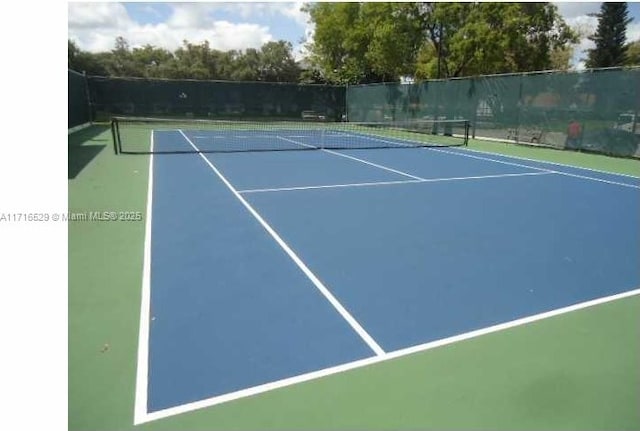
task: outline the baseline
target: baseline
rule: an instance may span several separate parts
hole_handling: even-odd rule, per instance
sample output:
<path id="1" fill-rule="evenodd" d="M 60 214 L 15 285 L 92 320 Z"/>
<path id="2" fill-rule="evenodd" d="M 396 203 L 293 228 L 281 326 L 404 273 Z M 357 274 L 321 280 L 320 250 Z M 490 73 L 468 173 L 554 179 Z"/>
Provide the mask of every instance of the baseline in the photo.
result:
<path id="1" fill-rule="evenodd" d="M 217 405 L 231 401 L 259 394 L 351 370 L 399 358 L 443 346 L 529 324 L 549 318 L 630 297 L 640 295 L 640 288 L 572 305 L 480 329 L 446 338 L 397 350 L 368 358 L 300 375 L 207 399 L 162 410 L 147 414 L 138 424 L 152 421 Z"/>

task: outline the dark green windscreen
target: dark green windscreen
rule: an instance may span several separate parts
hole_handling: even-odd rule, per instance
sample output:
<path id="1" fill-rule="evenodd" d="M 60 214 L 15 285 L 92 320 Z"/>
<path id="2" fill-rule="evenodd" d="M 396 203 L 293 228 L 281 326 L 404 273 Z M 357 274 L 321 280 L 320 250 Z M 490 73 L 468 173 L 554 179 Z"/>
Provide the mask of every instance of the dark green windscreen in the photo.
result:
<path id="1" fill-rule="evenodd" d="M 87 82 L 85 76 L 74 71 L 68 69 L 68 128 L 75 127 L 87 123 L 91 121 L 90 113 L 89 98 L 87 91 Z"/>
<path id="2" fill-rule="evenodd" d="M 493 76 L 429 81 L 411 84 L 383 84 L 352 86 L 347 88 L 347 111 L 349 121 L 394 121 L 407 119 L 470 120 L 472 137 L 495 139 L 570 149 L 579 149 L 620 156 L 640 157 L 639 140 L 640 129 L 637 116 L 640 105 L 640 68 L 563 73 L 559 72 Z"/>
<path id="3" fill-rule="evenodd" d="M 292 119 L 315 119 L 321 121 L 336 121 L 341 119 L 345 111 L 345 88 L 340 86 L 304 85 L 281 83 L 177 80 L 90 77 L 89 81 L 92 103 L 97 117 L 105 119 L 113 115 L 163 117 L 174 118 L 198 118 L 257 119 L 261 118 Z"/>

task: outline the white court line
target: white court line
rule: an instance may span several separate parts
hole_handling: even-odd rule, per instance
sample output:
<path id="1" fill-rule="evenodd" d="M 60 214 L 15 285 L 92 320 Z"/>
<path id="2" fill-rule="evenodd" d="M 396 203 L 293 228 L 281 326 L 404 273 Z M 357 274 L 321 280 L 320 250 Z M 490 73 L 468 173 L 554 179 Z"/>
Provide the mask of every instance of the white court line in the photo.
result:
<path id="1" fill-rule="evenodd" d="M 277 139 L 280 139 L 288 142 L 293 143 L 297 145 L 309 148 L 315 149 L 319 148 L 316 146 L 307 144 L 297 141 L 287 138 L 280 136 L 276 136 Z"/>
<path id="2" fill-rule="evenodd" d="M 153 166 L 154 132 L 152 129 L 150 139 L 150 154 L 149 165 L 145 231 L 142 283 L 141 295 L 140 318 L 137 359 L 136 383 L 134 409 L 134 424 L 145 422 L 147 415 L 148 375 L 148 360 L 150 305 L 150 281 L 152 218 L 153 184 Z"/>
<path id="3" fill-rule="evenodd" d="M 285 138 L 278 136 L 278 138 L 295 144 L 315 149 L 319 148 L 323 151 L 334 155 L 350 159 L 381 169 L 401 175 L 407 177 L 417 180 L 424 180 L 424 178 L 419 177 L 397 170 L 381 165 L 374 163 L 355 157 L 333 151 L 319 147 L 307 144 L 297 141 L 290 139 Z"/>
<path id="4" fill-rule="evenodd" d="M 636 189 L 640 189 L 640 186 L 637 186 L 619 182 L 586 176 L 550 169 L 537 167 L 513 162 L 509 162 L 492 158 L 472 155 L 463 153 L 464 152 L 453 151 L 432 147 L 423 147 L 426 149 L 433 151 L 438 152 L 481 160 L 513 166 L 552 173 L 565 176 L 572 177 L 615 185 Z M 543 164 L 547 163 L 578 169 L 583 169 L 583 168 L 549 162 L 521 158 L 509 156 L 505 156 L 499 155 L 503 157 L 519 159 Z M 363 138 L 378 141 L 385 143 L 395 143 L 390 141 L 378 138 L 361 136 Z M 461 151 L 466 151 L 475 152 L 483 154 L 491 154 L 491 153 L 468 149 L 461 149 Z M 592 170 L 590 171 L 599 172 L 612 175 L 618 175 L 602 171 Z M 632 178 L 636 178 L 638 177 L 628 176 Z"/>
<path id="5" fill-rule="evenodd" d="M 587 171 L 615 176 L 625 177 L 639 180 L 640 176 L 636 176 L 627 174 L 615 173 L 597 169 L 577 166 L 575 166 L 563 163 L 549 161 L 543 160 L 538 160 L 519 156 L 498 154 L 499 153 L 492 153 L 475 149 L 471 149 L 467 147 L 468 148 L 461 149 L 464 151 L 496 156 L 497 155 L 507 158 L 527 161 L 558 166 Z"/>
<path id="6" fill-rule="evenodd" d="M 542 168 L 511 162 L 485 157 L 462 153 L 463 152 L 450 151 L 434 148 L 428 148 L 434 151 L 453 155 L 498 163 L 507 165 L 524 167 L 530 169 L 538 170 L 570 177 L 599 182 L 631 188 L 640 189 L 640 186 L 633 185 L 624 183 L 576 174 L 572 174 L 567 172 Z M 542 164 L 546 162 L 538 162 Z"/>
<path id="7" fill-rule="evenodd" d="M 402 142 L 392 141 L 380 138 L 358 134 L 345 134 L 342 136 L 349 137 L 358 138 L 367 140 L 371 140 L 381 142 L 388 144 L 392 144 L 395 146 L 403 148 L 409 148 L 424 147 L 426 143 L 421 141 L 416 140 L 401 138 L 395 138 Z M 401 141 L 415 143 L 422 145 L 413 145 L 408 143 L 404 143 Z"/>
<path id="8" fill-rule="evenodd" d="M 276 188 L 251 189 L 239 190 L 237 192 L 241 194 L 250 193 L 275 192 L 285 191 L 308 190 L 314 189 L 335 188 L 361 187 L 370 186 L 376 186 L 411 183 L 418 183 L 423 181 L 417 180 L 400 180 L 398 181 L 371 182 L 357 183 L 334 184 L 328 185 L 304 186 L 300 186 Z"/>
<path id="9" fill-rule="evenodd" d="M 187 142 L 198 152 L 200 156 L 234 195 L 272 237 L 316 287 L 334 307 L 338 312 L 371 349 L 377 355 L 381 355 L 385 353 L 383 349 L 377 343 L 345 308 L 333 295 L 319 279 L 284 241 L 280 236 L 259 214 L 238 192 L 235 188 L 211 162 L 208 158 L 203 155 L 191 140 L 181 131 L 180 132 Z"/>
<path id="10" fill-rule="evenodd" d="M 296 384 L 387 361 L 462 341 L 532 323 L 549 318 L 640 294 L 640 288 L 625 292 L 572 305 L 480 329 L 438 340 L 401 349 L 381 355 L 371 357 L 308 373 L 280 380 L 190 403 L 146 414 L 143 422 L 148 422 L 200 409 L 282 388 Z"/>
<path id="11" fill-rule="evenodd" d="M 232 138 L 241 139 L 266 138 L 271 138 L 274 136 L 266 135 L 260 135 L 256 134 L 252 135 L 236 135 L 228 133 L 219 133 L 219 131 L 216 135 L 198 136 L 194 136 L 194 138 L 203 139 L 212 139 L 210 138 L 219 139 L 228 139 Z M 176 132 L 180 132 L 182 130 L 175 130 Z"/>
<path id="12" fill-rule="evenodd" d="M 251 193 L 274 192 L 318 189 L 337 188 L 376 186 L 404 184 L 426 183 L 435 182 L 473 180 L 496 178 L 516 177 L 529 176 L 536 176 L 553 174 L 551 172 L 533 172 L 529 173 L 524 173 L 502 174 L 478 176 L 462 177 L 430 178 L 431 179 L 413 180 L 389 181 L 354 183 L 308 186 L 303 186 L 276 188 L 252 189 L 239 190 L 238 193 L 242 194 Z"/>
<path id="13" fill-rule="evenodd" d="M 368 165 L 391 172 L 417 180 L 423 181 L 426 179 L 424 178 L 412 175 L 402 171 L 391 168 L 362 159 L 352 156 L 340 153 L 327 149 L 323 149 L 323 151 L 338 156 L 354 160 L 364 164 Z"/>
<path id="14" fill-rule="evenodd" d="M 447 338 L 387 353 L 321 370 L 257 386 L 211 398 L 147 414 L 148 354 L 150 303 L 151 220 L 152 214 L 153 168 L 153 155 L 150 154 L 147 211 L 145 231 L 144 257 L 139 336 L 138 346 L 135 403 L 134 412 L 134 425 L 140 424 L 258 394 L 299 383 L 390 360 L 442 346 L 538 321 L 544 319 L 604 303 L 640 294 L 640 288 L 630 291 L 562 308 Z M 210 162 L 204 155 L 199 154 L 260 223 L 264 222 Z M 175 130 L 180 132 L 197 151 L 197 147 L 180 130 Z M 154 144 L 152 131 L 151 142 L 151 153 Z M 538 172 L 534 174 L 555 173 L 551 170 L 547 172 Z M 264 223 L 263 227 L 271 234 Z M 421 181 L 404 181 L 408 182 L 423 182 Z"/>
<path id="15" fill-rule="evenodd" d="M 613 181 L 586 176 L 560 171 L 552 171 L 553 173 L 565 176 L 577 178 L 586 180 L 599 182 L 614 185 L 625 187 L 632 188 L 640 190 L 640 186 Z"/>

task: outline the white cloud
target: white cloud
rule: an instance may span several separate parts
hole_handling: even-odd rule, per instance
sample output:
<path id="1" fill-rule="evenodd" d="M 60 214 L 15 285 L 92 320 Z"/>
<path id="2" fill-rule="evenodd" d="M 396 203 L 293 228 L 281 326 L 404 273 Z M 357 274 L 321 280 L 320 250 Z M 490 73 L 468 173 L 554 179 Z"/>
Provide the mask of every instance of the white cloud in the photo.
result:
<path id="1" fill-rule="evenodd" d="M 566 20 L 577 17 L 586 16 L 591 13 L 597 13 L 600 9 L 601 3 L 593 2 L 553 2 L 558 8 L 559 12 Z"/>
<path id="2" fill-rule="evenodd" d="M 122 35 L 132 47 L 148 44 L 174 50 L 182 45 L 183 39 L 195 43 L 208 42 L 212 48 L 223 50 L 257 48 L 274 39 L 267 26 L 244 22 L 236 23 L 215 19 L 212 12 L 220 8 L 222 4 L 182 3 L 171 5 L 172 13 L 165 23 L 143 25 L 132 20 L 123 5 L 118 3 L 69 3 L 68 37 L 76 42 L 81 49 L 93 52 L 113 50 L 115 38 Z"/>
<path id="3" fill-rule="evenodd" d="M 308 15 L 300 10 L 305 2 L 296 0 L 295 2 L 262 2 L 240 3 L 219 3 L 209 4 L 210 10 L 222 10 L 240 15 L 244 19 L 248 19 L 263 15 L 274 16 L 280 15 L 293 20 L 298 24 L 302 26 L 306 25 L 308 19 Z"/>
<path id="4" fill-rule="evenodd" d="M 301 42 L 294 46 L 293 53 L 295 60 L 299 61 L 305 58 L 308 54 L 308 50 L 306 49 L 306 45 L 313 43 L 314 33 L 315 35 L 315 25 L 311 24 L 307 24 L 305 30 L 305 34 L 303 39 Z"/>
<path id="5" fill-rule="evenodd" d="M 597 25 L 597 18 L 588 15 L 596 13 L 600 10 L 601 3 L 577 2 L 567 3 L 569 2 L 553 2 L 558 8 L 559 13 L 570 27 L 578 32 L 581 36 L 579 43 L 575 45 L 572 66 L 578 70 L 584 69 L 584 61 L 587 55 L 587 50 L 594 47 L 593 43 L 587 38 L 595 32 Z"/>
<path id="6" fill-rule="evenodd" d="M 255 24 L 237 24 L 224 21 L 219 21 L 214 23 L 213 28 L 209 34 L 211 34 L 212 47 L 223 50 L 238 49 L 249 48 L 247 47 L 257 48 L 261 47 L 264 43 L 271 41 L 273 38 L 266 27 L 262 27 Z"/>
<path id="7" fill-rule="evenodd" d="M 594 34 L 597 28 L 598 22 L 597 17 L 588 15 L 599 12 L 601 3 L 554 3 L 558 6 L 559 12 L 565 20 L 565 22 L 575 30 L 579 31 L 582 37 L 578 44 L 575 47 L 575 51 L 573 59 L 573 65 L 577 70 L 581 70 L 585 69 L 585 62 L 587 55 L 587 50 L 595 47 L 594 43 L 587 38 Z M 626 35 L 628 43 L 640 39 L 640 23 L 633 20 L 627 27 Z"/>
<path id="8" fill-rule="evenodd" d="M 307 28 L 309 25 L 309 17 L 308 13 L 302 11 L 301 9 L 304 3 L 303 1 L 298 1 L 287 5 L 289 6 L 283 8 L 281 13 L 297 22 L 298 24 L 303 25 Z"/>
<path id="9" fill-rule="evenodd" d="M 626 35 L 627 37 L 627 42 L 633 42 L 639 40 L 640 40 L 640 22 L 632 21 L 627 27 Z"/>
<path id="10" fill-rule="evenodd" d="M 171 28 L 179 29 L 190 28 L 203 28 L 210 24 L 211 20 L 208 15 L 211 10 L 210 5 L 199 3 L 185 3 L 173 6 L 173 10 L 171 15 L 167 21 L 167 25 Z"/>
<path id="11" fill-rule="evenodd" d="M 584 61 L 587 55 L 587 50 L 593 48 L 594 46 L 593 42 L 588 39 L 596 30 L 598 21 L 596 17 L 592 17 L 585 15 L 580 15 L 569 18 L 565 18 L 565 22 L 573 29 L 578 32 L 581 36 L 579 43 L 574 46 L 574 55 L 572 61 L 574 67 L 579 70 L 584 69 Z"/>
<path id="12" fill-rule="evenodd" d="M 299 40 L 292 41 L 294 59 L 300 60 L 306 56 L 305 44 L 313 39 L 313 25 L 309 21 L 309 15 L 301 10 L 305 2 L 303 1 L 296 1 L 294 2 L 263 2 L 241 3 L 222 3 L 211 5 L 212 10 L 223 10 L 227 12 L 234 13 L 246 20 L 260 16 L 268 16 L 275 20 L 280 16 L 284 17 L 302 27 L 304 27 L 304 36 Z"/>
<path id="13" fill-rule="evenodd" d="M 289 4 L 281 10 L 282 14 L 292 19 L 300 25 L 304 27 L 304 35 L 295 45 L 294 43 L 293 52 L 294 57 L 298 62 L 308 55 L 305 45 L 313 42 L 315 30 L 315 25 L 310 20 L 309 14 L 301 10 L 304 2 L 299 1 L 294 3 Z"/>
<path id="14" fill-rule="evenodd" d="M 598 21 L 596 17 L 587 16 L 586 15 L 579 16 L 566 19 L 564 20 L 570 27 L 586 36 L 590 35 L 594 33 L 597 27 Z"/>
<path id="15" fill-rule="evenodd" d="M 68 23 L 69 29 L 92 29 L 97 30 L 111 28 L 125 27 L 133 24 L 124 6 L 118 3 L 69 3 L 68 12 Z"/>

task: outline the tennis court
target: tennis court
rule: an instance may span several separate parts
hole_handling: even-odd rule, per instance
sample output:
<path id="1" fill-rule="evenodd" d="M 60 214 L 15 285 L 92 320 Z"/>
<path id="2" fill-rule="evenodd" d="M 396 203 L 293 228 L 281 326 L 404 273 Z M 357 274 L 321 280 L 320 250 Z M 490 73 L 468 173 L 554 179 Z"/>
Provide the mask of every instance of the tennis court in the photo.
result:
<path id="1" fill-rule="evenodd" d="M 482 152 L 465 147 L 464 121 L 439 136 L 389 128 L 312 125 L 210 126 L 187 121 L 177 127 L 165 121 L 126 124 L 122 121 L 116 146 L 123 153 L 150 153 L 134 422 L 139 424 L 316 379 L 640 293 L 639 240 L 640 178 Z"/>

